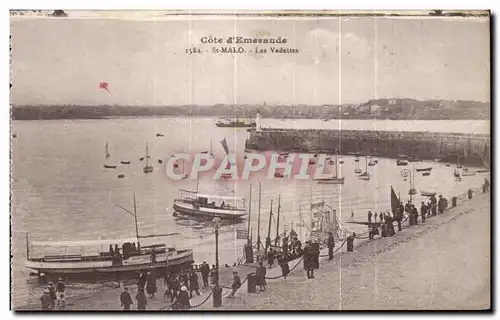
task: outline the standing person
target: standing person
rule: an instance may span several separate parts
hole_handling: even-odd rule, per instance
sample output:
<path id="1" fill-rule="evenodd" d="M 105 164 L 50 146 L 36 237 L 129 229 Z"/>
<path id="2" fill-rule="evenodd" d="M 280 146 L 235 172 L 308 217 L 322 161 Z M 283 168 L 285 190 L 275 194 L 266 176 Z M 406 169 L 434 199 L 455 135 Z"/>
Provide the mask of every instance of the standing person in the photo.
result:
<path id="1" fill-rule="evenodd" d="M 186 286 L 182 286 L 179 293 L 177 300 L 180 309 L 182 310 L 186 310 L 190 309 L 191 305 L 190 304 L 190 297 Z"/>
<path id="2" fill-rule="evenodd" d="M 380 223 L 384 223 L 385 222 L 384 217 L 384 215 L 381 211 L 379 214 L 379 219 Z"/>
<path id="3" fill-rule="evenodd" d="M 349 219 L 354 220 L 354 210 L 352 210 L 351 213 L 351 218 Z"/>
<path id="4" fill-rule="evenodd" d="M 164 293 L 163 298 L 164 300 L 166 296 L 167 298 L 171 296 L 171 284 L 170 275 L 167 269 L 165 272 L 164 279 L 164 283 L 165 291 Z"/>
<path id="5" fill-rule="evenodd" d="M 147 275 L 147 291 L 149 295 L 149 298 L 154 298 L 154 296 L 157 290 L 156 279 L 156 277 L 154 273 L 148 272 Z"/>
<path id="6" fill-rule="evenodd" d="M 371 211 L 368 211 L 368 222 L 371 222 L 372 220 L 372 215 Z"/>
<path id="7" fill-rule="evenodd" d="M 374 221 L 376 224 L 378 216 L 378 214 L 376 212 L 373 214 Z"/>
<path id="8" fill-rule="evenodd" d="M 286 236 L 284 236 L 282 246 L 282 250 L 283 258 L 288 260 L 288 237 Z"/>
<path id="9" fill-rule="evenodd" d="M 265 278 L 267 269 L 263 266 L 263 262 L 261 261 L 260 261 L 256 271 L 257 283 L 260 287 L 260 291 L 264 291 L 267 287 Z"/>
<path id="10" fill-rule="evenodd" d="M 210 272 L 211 282 L 212 285 L 216 285 L 216 284 L 218 281 L 218 271 L 216 266 L 214 265 L 212 265 L 212 268 Z"/>
<path id="11" fill-rule="evenodd" d="M 210 272 L 210 268 L 206 261 L 203 261 L 203 262 L 200 269 L 202 277 L 204 288 L 207 288 L 209 284 L 208 283 L 208 279 Z"/>
<path id="12" fill-rule="evenodd" d="M 432 216 L 435 216 L 436 214 L 437 200 L 435 196 L 436 195 L 433 195 L 430 200 L 432 213 Z"/>
<path id="13" fill-rule="evenodd" d="M 282 272 L 282 275 L 285 281 L 287 276 L 290 271 L 288 261 L 285 257 L 282 257 L 279 261 Z"/>
<path id="14" fill-rule="evenodd" d="M 398 231 L 402 231 L 402 227 L 401 224 L 402 220 L 402 216 L 401 207 L 398 207 L 396 210 L 396 218 L 395 216 L 397 223 L 398 227 Z"/>
<path id="15" fill-rule="evenodd" d="M 172 276 L 171 280 L 172 280 L 172 290 L 171 302 L 173 302 L 175 298 L 176 299 L 178 300 L 178 296 L 181 288 L 182 287 L 180 283 L 180 278 L 175 276 Z"/>
<path id="16" fill-rule="evenodd" d="M 241 280 L 237 272 L 238 271 L 233 271 L 233 282 L 231 286 L 232 290 L 228 297 L 233 298 L 234 298 L 235 294 L 237 291 L 241 286 Z"/>
<path id="17" fill-rule="evenodd" d="M 189 277 L 189 290 L 190 298 L 192 298 L 192 294 L 194 290 L 198 296 L 200 296 L 198 278 L 197 273 L 193 270 L 191 270 Z"/>
<path id="18" fill-rule="evenodd" d="M 143 272 L 141 272 L 139 277 L 138 282 L 137 284 L 139 289 L 141 288 L 144 289 L 146 284 L 147 280 L 146 274 Z"/>
<path id="19" fill-rule="evenodd" d="M 54 287 L 53 282 L 49 281 L 48 284 L 48 289 L 50 294 L 51 300 L 51 308 L 53 309 L 55 308 L 55 304 L 57 297 L 56 292 Z"/>
<path id="20" fill-rule="evenodd" d="M 271 247 L 269 251 L 268 250 L 267 259 L 269 265 L 269 269 L 270 267 L 271 269 L 274 262 L 275 257 L 275 253 L 273 249 Z"/>
<path id="21" fill-rule="evenodd" d="M 443 195 L 439 195 L 439 199 L 438 204 L 439 214 L 440 214 L 444 213 L 445 205 L 446 207 L 445 200 L 442 196 Z"/>
<path id="22" fill-rule="evenodd" d="M 41 301 L 41 309 L 44 310 L 52 310 L 52 298 L 50 294 L 50 290 L 47 288 L 46 288 L 43 293 L 40 299 Z"/>
<path id="23" fill-rule="evenodd" d="M 335 244 L 334 238 L 332 232 L 330 231 L 327 233 L 329 234 L 328 241 L 328 248 L 329 260 L 332 260 L 333 258 L 333 252 Z"/>
<path id="24" fill-rule="evenodd" d="M 63 293 L 59 293 L 57 299 L 56 304 L 57 310 L 62 311 L 66 310 L 65 309 L 66 305 L 65 295 Z"/>
<path id="25" fill-rule="evenodd" d="M 65 284 L 63 280 L 63 278 L 59 278 L 58 281 L 58 283 L 56 285 L 56 293 L 63 293 L 65 292 L 65 288 L 66 288 Z"/>
<path id="26" fill-rule="evenodd" d="M 130 310 L 130 307 L 133 303 L 129 292 L 128 291 L 128 287 L 124 286 L 123 291 L 120 296 L 120 301 L 124 311 L 126 311 Z"/>
<path id="27" fill-rule="evenodd" d="M 143 288 L 138 288 L 138 292 L 136 296 L 137 304 L 137 310 L 146 310 L 147 302 L 147 298 Z"/>
<path id="28" fill-rule="evenodd" d="M 422 223 L 424 223 L 426 219 L 427 208 L 424 202 L 422 200 L 421 205 L 421 213 Z"/>
<path id="29" fill-rule="evenodd" d="M 418 211 L 416 207 L 414 205 L 412 209 L 413 210 L 414 224 L 417 225 L 418 225 Z"/>
<path id="30" fill-rule="evenodd" d="M 313 261 L 312 261 L 314 258 L 312 253 L 311 242 L 308 239 L 303 250 L 303 259 L 304 267 L 306 271 L 308 280 L 309 279 L 314 278 L 313 269 Z"/>

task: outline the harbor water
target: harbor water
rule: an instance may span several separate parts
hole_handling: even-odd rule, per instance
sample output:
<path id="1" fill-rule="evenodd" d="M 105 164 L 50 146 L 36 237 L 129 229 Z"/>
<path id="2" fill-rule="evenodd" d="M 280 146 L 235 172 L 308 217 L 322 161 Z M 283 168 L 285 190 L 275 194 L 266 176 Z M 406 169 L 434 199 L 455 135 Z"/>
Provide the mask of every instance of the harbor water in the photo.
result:
<path id="1" fill-rule="evenodd" d="M 13 283 L 12 297 L 14 308 L 39 299 L 40 287 L 24 266 L 26 255 L 26 234 L 33 240 L 80 240 L 122 237 L 133 237 L 135 233 L 133 217 L 121 210 L 118 205 L 132 210 L 134 192 L 136 197 L 139 231 L 140 235 L 175 233 L 164 240 L 166 244 L 180 248 L 192 248 L 196 263 L 205 261 L 212 265 L 215 260 L 213 227 L 208 223 L 173 216 L 172 205 L 180 189 L 196 189 L 197 183 L 200 192 L 215 195 L 244 197 L 249 200 L 252 185 L 250 223 L 253 239 L 257 239 L 259 187 L 261 182 L 260 236 L 263 241 L 267 235 L 270 205 L 273 199 L 273 213 L 277 212 L 278 195 L 281 195 L 280 232 L 292 227 L 305 238 L 310 224 L 310 201 L 323 200 L 337 211 L 337 215 L 342 222 L 349 222 L 354 211 L 354 220 L 366 221 L 368 210 L 379 212 L 390 210 L 390 186 L 400 195 L 402 201 L 407 201 L 410 181 L 402 177 L 401 169 L 433 167 L 430 177 L 415 172 L 413 181 L 417 194 L 414 200 L 418 208 L 423 200 L 418 191 L 436 192 L 448 198 L 465 192 L 470 188 L 480 187 L 488 173 L 479 173 L 474 176 L 464 176 L 460 182 L 453 178 L 454 165 L 432 162 L 414 162 L 405 167 L 397 166 L 395 159 L 378 159 L 378 164 L 367 169 L 372 175 L 369 181 L 360 180 L 354 173 L 356 166 L 353 156 L 343 155 L 344 162 L 339 168 L 339 175 L 346 178 L 344 185 L 326 185 L 307 180 L 279 179 L 267 179 L 267 172 L 254 174 L 249 180 L 215 180 L 207 175 L 198 181 L 190 179 L 171 181 L 165 173 L 165 161 L 171 154 L 210 152 L 210 145 L 216 159 L 221 159 L 225 153 L 219 142 L 226 137 L 229 151 L 243 158 L 245 141 L 248 134 L 245 128 L 217 128 L 213 118 L 121 118 L 97 120 L 64 120 L 12 121 L 12 131 L 17 137 L 12 139 L 12 204 L 11 215 L 12 227 Z M 390 130 L 428 131 L 489 133 L 489 121 L 412 121 L 330 120 L 312 125 L 316 128 L 322 123 L 324 127 L 333 129 Z M 240 223 L 222 226 L 219 239 L 220 263 L 231 265 L 242 257 L 245 240 L 236 239 L 236 229 L 247 229 L 247 219 Z M 263 126 L 285 128 L 307 128 L 311 120 L 283 120 L 263 119 Z M 143 173 L 145 149 L 147 141 L 154 171 L 150 173 Z M 345 223 L 347 229 L 364 233 L 364 228 Z M 271 225 L 272 239 L 276 233 L 276 214 Z M 118 165 L 116 169 L 103 169 L 105 163 Z M 105 145 L 108 141 L 110 157 L 105 160 Z M 364 169 L 365 159 L 360 157 L 359 166 Z M 131 164 L 119 164 L 129 160 Z M 88 290 L 83 283 L 82 290 Z"/>

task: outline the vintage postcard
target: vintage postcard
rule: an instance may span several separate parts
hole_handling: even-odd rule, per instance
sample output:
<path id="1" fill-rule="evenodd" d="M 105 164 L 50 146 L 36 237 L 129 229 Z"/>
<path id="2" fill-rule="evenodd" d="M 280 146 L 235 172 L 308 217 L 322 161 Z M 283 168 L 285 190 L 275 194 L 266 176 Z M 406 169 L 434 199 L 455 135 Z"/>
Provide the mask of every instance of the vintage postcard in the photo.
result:
<path id="1" fill-rule="evenodd" d="M 491 310 L 490 168 L 491 164 L 490 19 L 489 11 L 140 11 L 12 10 L 10 14 L 11 102 L 11 308 L 16 311 L 150 311 L 373 310 Z"/>

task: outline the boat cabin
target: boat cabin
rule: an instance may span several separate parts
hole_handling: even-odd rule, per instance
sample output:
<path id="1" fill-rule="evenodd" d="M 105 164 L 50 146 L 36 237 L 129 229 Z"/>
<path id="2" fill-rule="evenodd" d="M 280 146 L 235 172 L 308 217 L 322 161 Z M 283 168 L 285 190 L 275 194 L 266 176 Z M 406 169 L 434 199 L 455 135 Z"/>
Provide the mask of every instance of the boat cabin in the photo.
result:
<path id="1" fill-rule="evenodd" d="M 134 256 L 157 254 L 174 251 L 174 248 L 169 248 L 163 244 L 157 244 L 145 246 L 139 246 L 136 238 L 127 238 L 123 239 L 112 239 L 72 241 L 27 241 L 27 259 L 31 261 L 39 261 L 43 262 L 56 261 L 97 261 L 119 259 L 127 259 Z"/>

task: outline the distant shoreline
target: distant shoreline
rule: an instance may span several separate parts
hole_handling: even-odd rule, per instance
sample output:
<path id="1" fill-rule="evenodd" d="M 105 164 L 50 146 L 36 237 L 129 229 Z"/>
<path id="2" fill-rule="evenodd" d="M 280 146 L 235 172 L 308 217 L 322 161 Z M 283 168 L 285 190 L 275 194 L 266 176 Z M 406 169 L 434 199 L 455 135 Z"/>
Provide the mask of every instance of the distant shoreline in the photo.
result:
<path id="1" fill-rule="evenodd" d="M 132 117 L 227 117 L 254 118 L 258 113 L 264 118 L 301 119 L 316 119 L 331 120 L 335 119 L 420 120 L 491 120 L 491 103 L 473 101 L 428 100 L 423 101 L 408 99 L 380 99 L 376 100 L 370 100 L 362 104 L 326 105 L 313 106 L 303 105 L 229 105 L 219 104 L 208 106 L 191 105 L 175 106 L 128 106 L 108 105 L 98 106 L 56 105 L 34 106 L 11 106 L 11 120 L 45 120 L 68 119 L 102 119 Z"/>

